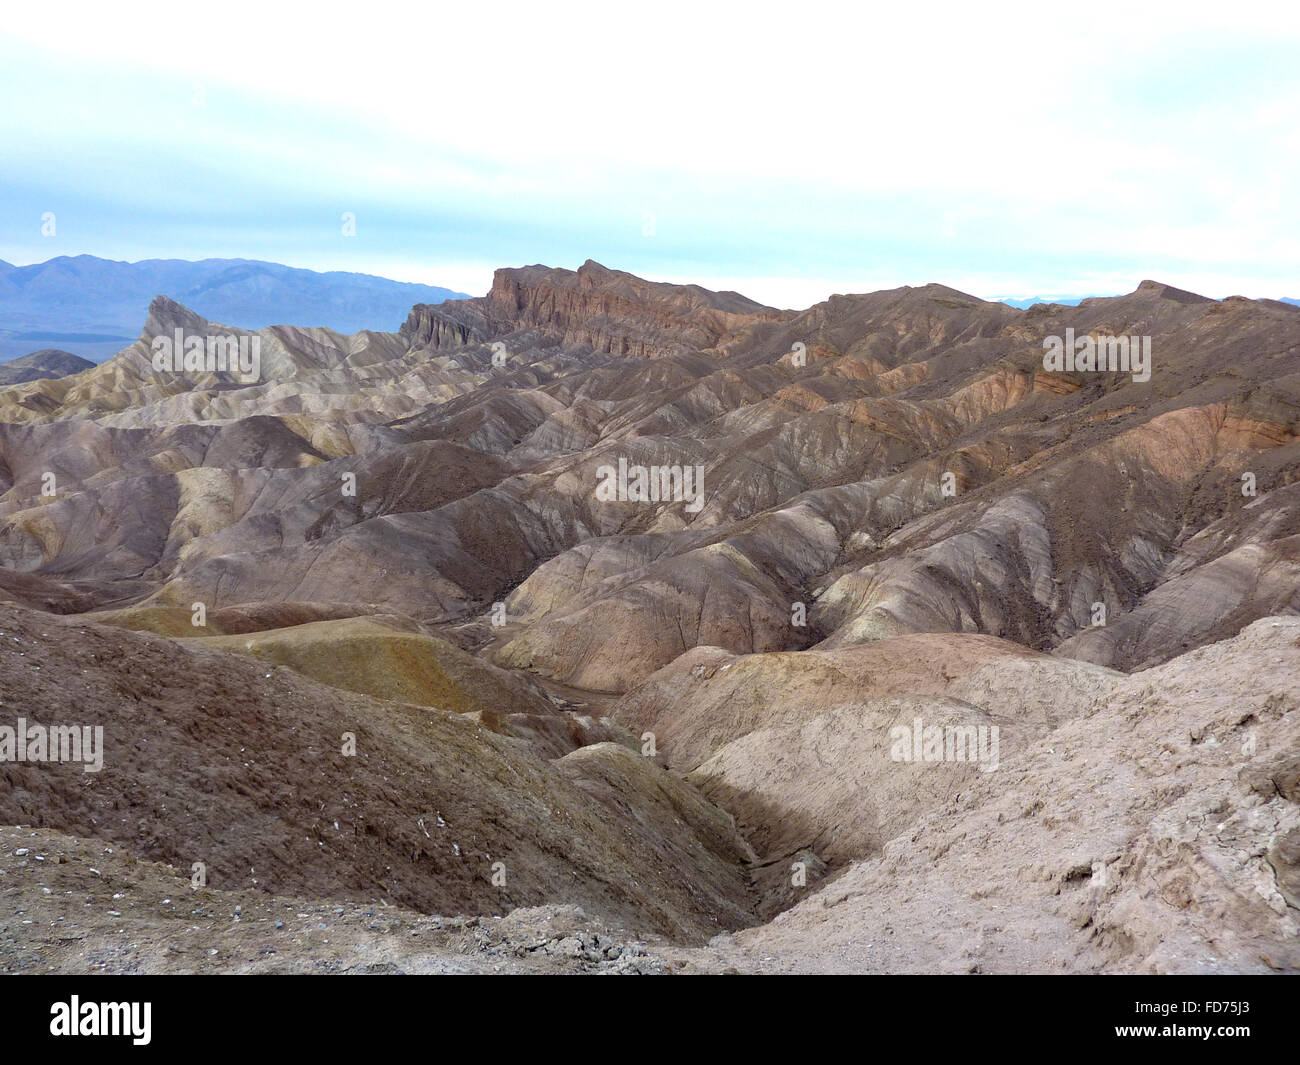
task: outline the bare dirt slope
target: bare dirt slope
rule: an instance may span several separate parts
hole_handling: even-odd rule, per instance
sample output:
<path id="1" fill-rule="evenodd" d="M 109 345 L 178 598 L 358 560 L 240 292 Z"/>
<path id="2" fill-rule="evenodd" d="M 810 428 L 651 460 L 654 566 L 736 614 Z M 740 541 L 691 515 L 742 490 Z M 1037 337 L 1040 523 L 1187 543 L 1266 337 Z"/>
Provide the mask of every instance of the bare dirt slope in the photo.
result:
<path id="1" fill-rule="evenodd" d="M 774 972 L 1299 972 L 1300 961 L 1300 620 L 1274 618 L 1253 623 L 1241 635 L 1123 679 L 1082 714 L 1024 745 L 1005 744 L 997 772 L 974 774 L 870 858 L 853 864 L 770 923 L 722 940 L 694 956 L 696 966 Z M 1013 683 L 986 695 L 988 705 L 1013 710 L 1019 699 Z"/>
<path id="2" fill-rule="evenodd" d="M 402 974 L 501 974 L 587 973 L 628 975 L 670 972 L 670 964 L 653 952 L 658 942 L 606 924 L 573 905 L 523 908 L 504 916 L 437 917 L 398 908 L 384 901 L 327 903 L 317 898 L 294 898 L 257 891 L 196 888 L 181 870 L 138 858 L 121 846 L 44 830 L 0 827 L 0 973 L 226 973 L 383 975 Z"/>
<path id="3" fill-rule="evenodd" d="M 103 770 L 87 774 L 79 763 L 0 762 L 0 824 L 27 825 L 124 844 L 138 857 L 168 862 L 185 871 L 200 861 L 212 887 L 309 894 L 328 899 L 378 899 L 424 912 L 503 914 L 516 907 L 551 902 L 576 904 L 647 930 L 698 936 L 749 922 L 753 908 L 743 859 L 747 851 L 726 817 L 648 760 L 611 745 L 587 748 L 579 761 L 552 764 L 526 741 L 500 736 L 468 717 L 439 709 L 387 702 L 318 684 L 288 669 L 212 649 L 202 641 L 178 641 L 0 607 L 0 722 L 104 727 Z M 355 736 L 355 756 L 344 755 L 345 733 Z"/>

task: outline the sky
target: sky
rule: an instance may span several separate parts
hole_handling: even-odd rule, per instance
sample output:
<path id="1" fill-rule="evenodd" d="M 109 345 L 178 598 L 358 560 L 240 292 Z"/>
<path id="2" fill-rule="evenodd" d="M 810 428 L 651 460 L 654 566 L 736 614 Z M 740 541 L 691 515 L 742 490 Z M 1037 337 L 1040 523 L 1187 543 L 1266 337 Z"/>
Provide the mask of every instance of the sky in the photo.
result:
<path id="1" fill-rule="evenodd" d="M 538 263 L 575 268 L 588 258 L 647 277 L 735 289 L 775 306 L 801 308 L 832 294 L 938 281 L 985 298 L 1068 297 L 1129 291 L 1147 277 L 1213 296 L 1300 296 L 1300 3 L 1153 3 L 898 5 L 902 11 L 839 3 L 553 3 L 292 5 L 236 0 L 217 6 L 127 1 L 119 5 L 10 6 L 0 29 L 0 259 L 20 265 L 81 252 L 115 259 L 228 257 L 265 259 L 318 270 L 351 270 L 482 294 L 495 267 Z"/>

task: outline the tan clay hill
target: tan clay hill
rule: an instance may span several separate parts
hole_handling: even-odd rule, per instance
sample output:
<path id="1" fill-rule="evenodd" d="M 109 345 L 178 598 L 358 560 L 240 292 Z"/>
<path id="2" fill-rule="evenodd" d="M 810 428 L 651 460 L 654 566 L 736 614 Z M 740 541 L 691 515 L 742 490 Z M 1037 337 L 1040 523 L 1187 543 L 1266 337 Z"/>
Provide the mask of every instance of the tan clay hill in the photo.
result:
<path id="1" fill-rule="evenodd" d="M 487 297 L 415 307 L 399 333 L 342 334 L 285 326 L 260 331 L 261 379 L 154 370 L 153 338 L 238 334 L 159 296 L 138 342 L 93 370 L 0 388 L 0 658 L 6 716 L 105 725 L 106 766 L 89 787 L 79 767 L 0 763 L 0 817 L 75 853 L 106 840 L 177 871 L 205 861 L 211 890 L 396 907 L 458 919 L 542 905 L 553 920 L 654 938 L 663 967 L 817 971 L 1265 971 L 1300 966 L 1300 816 L 1293 764 L 1300 742 L 1300 308 L 1273 301 L 1211 300 L 1149 281 L 1124 296 L 1018 310 L 936 285 L 833 298 L 801 313 L 764 307 L 734 293 L 653 283 L 588 262 L 578 270 L 500 269 Z M 1150 373 L 1044 369 L 1044 338 L 1150 337 Z M 597 491 L 619 466 L 697 470 L 696 493 L 652 502 Z M 939 758 L 898 759 L 899 741 L 938 728 Z M 968 760 L 943 749 L 946 736 L 998 738 Z M 342 732 L 362 733 L 370 760 L 336 756 Z M 12 947 L 14 959 L 41 956 L 35 940 Z M 444 848 L 437 818 L 460 830 Z"/>

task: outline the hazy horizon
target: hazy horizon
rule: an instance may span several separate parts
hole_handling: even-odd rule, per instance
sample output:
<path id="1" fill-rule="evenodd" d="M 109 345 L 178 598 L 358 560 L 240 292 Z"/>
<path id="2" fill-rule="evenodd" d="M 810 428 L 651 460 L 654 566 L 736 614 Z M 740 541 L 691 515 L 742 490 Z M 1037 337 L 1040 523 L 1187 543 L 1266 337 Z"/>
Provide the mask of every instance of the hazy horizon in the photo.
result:
<path id="1" fill-rule="evenodd" d="M 1161 277 L 1138 278 L 1126 287 L 1105 290 L 1092 289 L 1064 292 L 1033 290 L 1023 293 L 986 294 L 937 278 L 880 284 L 873 288 L 843 288 L 830 290 L 806 303 L 782 303 L 765 300 L 752 289 L 756 286 L 764 289 L 772 279 L 746 278 L 712 284 L 688 278 L 639 275 L 649 280 L 678 284 L 694 284 L 720 291 L 734 291 L 771 306 L 789 309 L 805 309 L 836 295 L 862 294 L 906 286 L 922 287 L 928 284 L 938 284 L 957 289 L 991 302 L 1005 302 L 1012 305 L 1034 301 L 1070 303 L 1089 298 L 1118 296 L 1133 291 L 1142 280 L 1154 280 L 1180 288 L 1184 287 Z M 262 262 L 324 274 L 356 274 L 404 284 L 449 288 L 469 298 L 485 295 L 491 286 L 491 269 L 485 280 L 476 290 L 465 290 L 453 285 L 431 281 L 415 281 L 358 270 L 318 269 L 280 260 L 255 259 L 244 256 L 209 256 L 202 259 L 188 259 L 178 256 L 151 256 L 136 260 L 113 259 L 90 252 L 69 252 L 43 260 L 21 263 L 0 256 L 0 260 L 16 268 L 40 266 L 59 258 L 88 257 L 131 265 L 149 262 L 171 262 L 233 261 Z M 540 265 L 576 270 L 582 263 L 519 263 L 500 264 L 494 269 Z M 1268 295 L 1234 292 L 1210 298 L 1222 299 L 1227 295 L 1244 295 L 1250 298 L 1295 301 L 1296 297 L 1286 294 Z M 634 273 L 615 263 L 601 263 L 611 269 Z M 801 285 L 811 291 L 818 282 L 805 280 Z"/>
<path id="2" fill-rule="evenodd" d="M 563 20 L 524 5 L 401 17 L 410 39 L 444 43 L 426 65 L 384 61 L 395 47 L 385 2 L 345 26 L 238 3 L 216 24 L 165 4 L 141 4 L 136 20 L 93 9 L 53 31 L 39 10 L 11 12 L 0 43 L 0 85 L 17 105 L 0 114 L 7 151 L 0 160 L 0 259 L 23 264 L 79 252 L 117 260 L 247 258 L 482 293 L 495 267 L 537 262 L 574 268 L 588 257 L 647 278 L 741 291 L 772 306 L 806 307 L 833 294 L 939 282 L 991 300 L 1117 294 L 1148 277 L 1213 297 L 1300 297 L 1300 212 L 1293 189 L 1300 162 L 1300 89 L 1292 72 L 1300 38 L 1300 13 L 1181 10 L 1177 19 L 1115 3 L 1091 7 L 1087 17 L 1010 4 L 992 33 L 980 11 L 946 13 L 939 33 L 929 12 L 849 13 L 816 4 L 778 26 L 763 9 L 740 17 L 675 3 L 644 20 L 577 3 Z M 137 49 L 140 26 L 154 22 L 203 48 Z"/>

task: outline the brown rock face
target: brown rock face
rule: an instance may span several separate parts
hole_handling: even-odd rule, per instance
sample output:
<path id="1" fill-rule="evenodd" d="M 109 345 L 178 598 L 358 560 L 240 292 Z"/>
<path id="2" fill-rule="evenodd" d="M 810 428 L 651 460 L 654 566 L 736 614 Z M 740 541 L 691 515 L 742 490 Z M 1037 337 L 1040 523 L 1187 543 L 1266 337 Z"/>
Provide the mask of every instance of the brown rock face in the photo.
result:
<path id="1" fill-rule="evenodd" d="M 610 270 L 590 260 L 575 272 L 538 266 L 496 270 L 491 291 L 481 299 L 415 306 L 401 333 L 411 345 L 438 349 L 530 331 L 563 345 L 587 347 L 597 353 L 652 358 L 675 353 L 720 348 L 754 323 L 782 321 L 790 315 L 754 302 L 734 292 L 717 293 L 695 286 L 681 286 L 650 282 L 623 272 Z"/>

